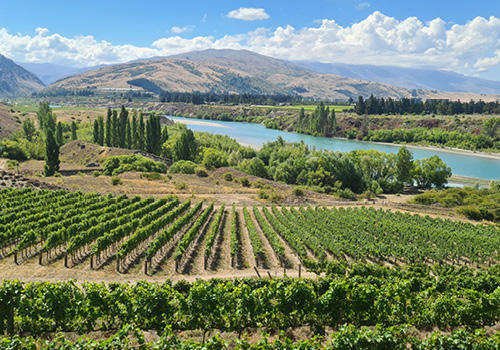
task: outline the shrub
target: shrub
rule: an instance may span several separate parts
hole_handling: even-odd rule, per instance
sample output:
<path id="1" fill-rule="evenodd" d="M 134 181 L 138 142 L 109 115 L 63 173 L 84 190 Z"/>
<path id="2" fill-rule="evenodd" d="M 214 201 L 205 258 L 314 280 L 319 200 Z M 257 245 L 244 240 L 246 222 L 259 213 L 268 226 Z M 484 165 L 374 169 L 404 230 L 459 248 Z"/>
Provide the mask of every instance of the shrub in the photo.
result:
<path id="1" fill-rule="evenodd" d="M 299 197 L 304 195 L 304 191 L 300 188 L 297 187 L 292 190 L 292 194 Z"/>
<path id="2" fill-rule="evenodd" d="M 258 191 L 258 197 L 261 199 L 267 199 L 269 198 L 269 194 L 264 190 L 262 190 L 262 189 Z"/>
<path id="3" fill-rule="evenodd" d="M 282 200 L 282 196 L 279 194 L 275 192 L 272 192 L 269 197 L 270 201 L 274 203 L 278 203 Z"/>
<path id="4" fill-rule="evenodd" d="M 94 177 L 98 177 L 103 173 L 100 171 L 94 171 L 93 174 Z"/>
<path id="5" fill-rule="evenodd" d="M 233 174 L 229 172 L 228 172 L 224 174 L 223 177 L 226 181 L 230 182 L 233 181 Z"/>
<path id="6" fill-rule="evenodd" d="M 183 160 L 179 160 L 172 164 L 172 165 L 169 170 L 170 173 L 193 174 L 194 174 L 197 167 L 196 163 L 189 161 Z"/>
<path id="7" fill-rule="evenodd" d="M 250 185 L 250 182 L 248 178 L 249 177 L 241 177 L 240 179 L 239 177 L 239 182 L 240 182 L 242 186 L 247 187 L 251 186 Z"/>
<path id="8" fill-rule="evenodd" d="M 346 188 L 347 189 L 342 189 L 338 191 L 337 190 L 337 195 L 341 198 L 353 200 L 356 200 L 356 196 L 355 195 L 350 189 Z"/>
<path id="9" fill-rule="evenodd" d="M 206 148 L 203 152 L 203 158 L 202 162 L 203 166 L 207 168 L 208 169 L 213 169 L 222 167 L 227 165 L 227 156 L 222 152 L 218 150 L 211 148 Z"/>
<path id="10" fill-rule="evenodd" d="M 104 167 L 104 174 L 109 175 L 117 175 L 129 171 L 152 172 L 165 173 L 168 167 L 163 163 L 154 161 L 141 155 L 131 154 L 133 155 L 128 155 L 116 156 L 108 158 L 105 162 Z"/>
<path id="11" fill-rule="evenodd" d="M 111 183 L 113 186 L 120 185 L 122 183 L 121 179 L 117 176 L 113 176 L 111 179 Z"/>
<path id="12" fill-rule="evenodd" d="M 181 190 L 183 190 L 187 189 L 187 186 L 185 182 L 181 182 L 179 183 L 175 183 L 175 185 L 176 189 Z"/>
<path id="13" fill-rule="evenodd" d="M 207 177 L 208 175 L 207 170 L 203 167 L 197 167 L 195 170 L 195 174 L 199 177 Z"/>
<path id="14" fill-rule="evenodd" d="M 162 178 L 161 174 L 156 172 L 145 172 L 147 173 L 142 173 L 140 177 L 143 178 L 144 178 L 150 181 L 157 180 L 161 180 Z"/>

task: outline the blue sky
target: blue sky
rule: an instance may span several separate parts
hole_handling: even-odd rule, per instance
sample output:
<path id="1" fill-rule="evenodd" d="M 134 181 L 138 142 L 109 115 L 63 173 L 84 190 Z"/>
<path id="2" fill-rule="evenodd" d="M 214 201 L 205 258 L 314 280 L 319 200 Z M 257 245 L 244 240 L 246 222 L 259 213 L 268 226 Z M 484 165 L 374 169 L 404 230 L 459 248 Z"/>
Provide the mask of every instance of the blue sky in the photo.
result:
<path id="1" fill-rule="evenodd" d="M 275 57 L 289 59 L 303 59 L 327 62 L 346 62 L 428 67 L 454 70 L 462 73 L 500 80 L 500 18 L 500 1 L 477 0 L 473 1 L 426 0 L 418 1 L 371 0 L 247 1 L 128 1 L 124 0 L 48 1 L 0 0 L 0 52 L 17 61 L 46 62 L 82 66 L 120 62 L 143 57 L 174 54 L 194 49 L 217 48 L 245 48 Z"/>

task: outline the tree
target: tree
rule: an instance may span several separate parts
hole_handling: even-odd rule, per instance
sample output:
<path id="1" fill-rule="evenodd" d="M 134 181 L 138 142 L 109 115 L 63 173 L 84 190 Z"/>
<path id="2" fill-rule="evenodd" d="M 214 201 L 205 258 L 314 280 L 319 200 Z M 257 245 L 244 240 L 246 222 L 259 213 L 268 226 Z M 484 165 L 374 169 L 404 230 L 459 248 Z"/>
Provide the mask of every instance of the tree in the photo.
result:
<path id="1" fill-rule="evenodd" d="M 93 125 L 93 143 L 98 144 L 99 138 L 99 124 L 97 119 L 95 119 Z"/>
<path id="2" fill-rule="evenodd" d="M 418 187 L 423 188 L 431 188 L 433 185 L 437 188 L 441 188 L 447 183 L 448 179 L 451 175 L 451 169 L 436 155 L 429 158 L 424 159 L 415 161 L 415 165 L 414 176 L 417 183 Z"/>
<path id="3" fill-rule="evenodd" d="M 397 153 L 396 168 L 396 176 L 397 180 L 403 184 L 407 184 L 412 181 L 413 163 L 413 156 L 411 152 L 405 147 L 401 147 Z"/>
<path id="4" fill-rule="evenodd" d="M 160 154 L 162 145 L 161 138 L 161 132 L 160 117 L 153 114 L 148 118 L 146 125 L 146 151 L 155 154 Z"/>
<path id="5" fill-rule="evenodd" d="M 37 112 L 37 116 L 39 124 L 40 130 L 42 130 L 45 134 L 48 129 L 49 129 L 53 131 L 55 134 L 56 124 L 56 119 L 54 115 L 52 114 L 52 110 L 47 102 L 42 102 L 39 104 L 39 108 Z"/>
<path id="6" fill-rule="evenodd" d="M 145 150 L 145 129 L 144 118 L 142 113 L 140 113 L 139 123 L 138 132 L 139 137 L 138 140 L 138 148 L 141 150 Z"/>
<path id="7" fill-rule="evenodd" d="M 71 139 L 73 140 L 77 140 L 77 125 L 75 121 L 72 121 L 71 126 Z"/>
<path id="8" fill-rule="evenodd" d="M 59 146 L 57 143 L 52 130 L 48 129 L 46 139 L 46 148 L 45 165 L 44 170 L 45 176 L 53 176 L 59 169 L 60 162 L 59 159 Z"/>
<path id="9" fill-rule="evenodd" d="M 64 141 L 63 136 L 62 123 L 60 122 L 57 123 L 56 132 L 56 141 L 59 146 L 59 147 L 63 145 Z"/>
<path id="10" fill-rule="evenodd" d="M 205 148 L 203 152 L 203 156 L 202 165 L 206 168 L 210 170 L 224 166 L 227 166 L 227 159 L 226 155 L 222 152 L 213 148 Z"/>
<path id="11" fill-rule="evenodd" d="M 132 149 L 136 149 L 139 148 L 139 136 L 137 120 L 137 114 L 135 110 L 132 118 L 131 131 L 132 143 L 131 147 Z"/>
<path id="12" fill-rule="evenodd" d="M 105 134 L 104 125 L 104 120 L 102 116 L 99 116 L 97 120 L 98 122 L 98 138 L 97 143 L 102 146 L 104 145 Z"/>
<path id="13" fill-rule="evenodd" d="M 119 147 L 124 148 L 126 147 L 126 130 L 128 118 L 128 112 L 123 105 L 122 105 L 119 116 L 118 136 L 119 142 Z"/>
<path id="14" fill-rule="evenodd" d="M 115 147 L 119 147 L 120 145 L 120 133 L 119 126 L 118 115 L 116 110 L 112 110 L 112 146 Z"/>
<path id="15" fill-rule="evenodd" d="M 105 134 L 105 143 L 108 147 L 112 146 L 112 112 L 110 108 L 108 108 L 107 113 L 106 119 Z"/>
<path id="16" fill-rule="evenodd" d="M 27 140 L 31 142 L 34 135 L 35 135 L 36 131 L 35 125 L 31 119 L 25 119 L 22 125 L 24 134 L 25 134 Z"/>
<path id="17" fill-rule="evenodd" d="M 267 171 L 264 163 L 260 158 L 256 157 L 255 157 L 250 160 L 247 163 L 244 168 L 245 170 L 248 174 L 264 178 L 268 177 L 267 176 Z"/>
<path id="18" fill-rule="evenodd" d="M 197 153 L 197 146 L 195 138 L 193 132 L 189 129 L 186 128 L 182 130 L 180 135 L 176 141 L 173 148 L 173 152 L 174 160 L 194 160 Z"/>
<path id="19" fill-rule="evenodd" d="M 494 138 L 497 136 L 497 132 L 500 128 L 500 118 L 491 118 L 483 122 L 483 131 L 485 135 Z"/>
<path id="20" fill-rule="evenodd" d="M 126 147 L 130 149 L 131 147 L 132 149 L 132 132 L 131 128 L 130 119 L 127 118 L 126 129 Z"/>
<path id="21" fill-rule="evenodd" d="M 355 112 L 359 115 L 365 114 L 366 112 L 366 106 L 364 100 L 362 96 L 359 96 L 356 104 L 354 110 L 355 108 Z"/>
<path id="22" fill-rule="evenodd" d="M 161 142 L 162 144 L 166 142 L 168 139 L 168 131 L 167 126 L 165 126 L 162 128 L 161 137 Z"/>

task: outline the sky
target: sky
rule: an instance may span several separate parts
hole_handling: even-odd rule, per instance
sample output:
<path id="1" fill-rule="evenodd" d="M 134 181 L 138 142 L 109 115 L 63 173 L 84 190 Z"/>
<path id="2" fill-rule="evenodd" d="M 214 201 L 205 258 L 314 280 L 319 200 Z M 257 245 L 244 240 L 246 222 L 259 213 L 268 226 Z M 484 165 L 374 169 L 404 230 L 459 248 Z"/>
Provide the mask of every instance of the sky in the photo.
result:
<path id="1" fill-rule="evenodd" d="M 494 80 L 500 80 L 500 0 L 426 0 L 412 1 L 390 0 L 319 0 L 297 1 L 292 0 L 242 1 L 199 0 L 189 1 L 149 0 L 140 1 L 92 0 L 79 1 L 39 0 L 0 0 L 0 53 L 18 62 L 53 63 L 63 65 L 81 67 L 125 62 L 141 58 L 171 55 L 196 50 L 216 48 L 246 49 L 281 59 L 430 68 L 448 70 Z"/>

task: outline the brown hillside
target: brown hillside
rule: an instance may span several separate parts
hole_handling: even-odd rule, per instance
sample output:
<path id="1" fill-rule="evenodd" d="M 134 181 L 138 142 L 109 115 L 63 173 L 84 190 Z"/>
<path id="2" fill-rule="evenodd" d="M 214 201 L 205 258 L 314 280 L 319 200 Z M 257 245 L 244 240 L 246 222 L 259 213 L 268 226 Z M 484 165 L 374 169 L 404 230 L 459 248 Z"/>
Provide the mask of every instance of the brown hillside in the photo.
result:
<path id="1" fill-rule="evenodd" d="M 11 108 L 8 104 L 0 103 L 0 139 L 2 139 L 9 136 L 13 133 L 21 129 L 21 122 L 10 112 Z"/>

